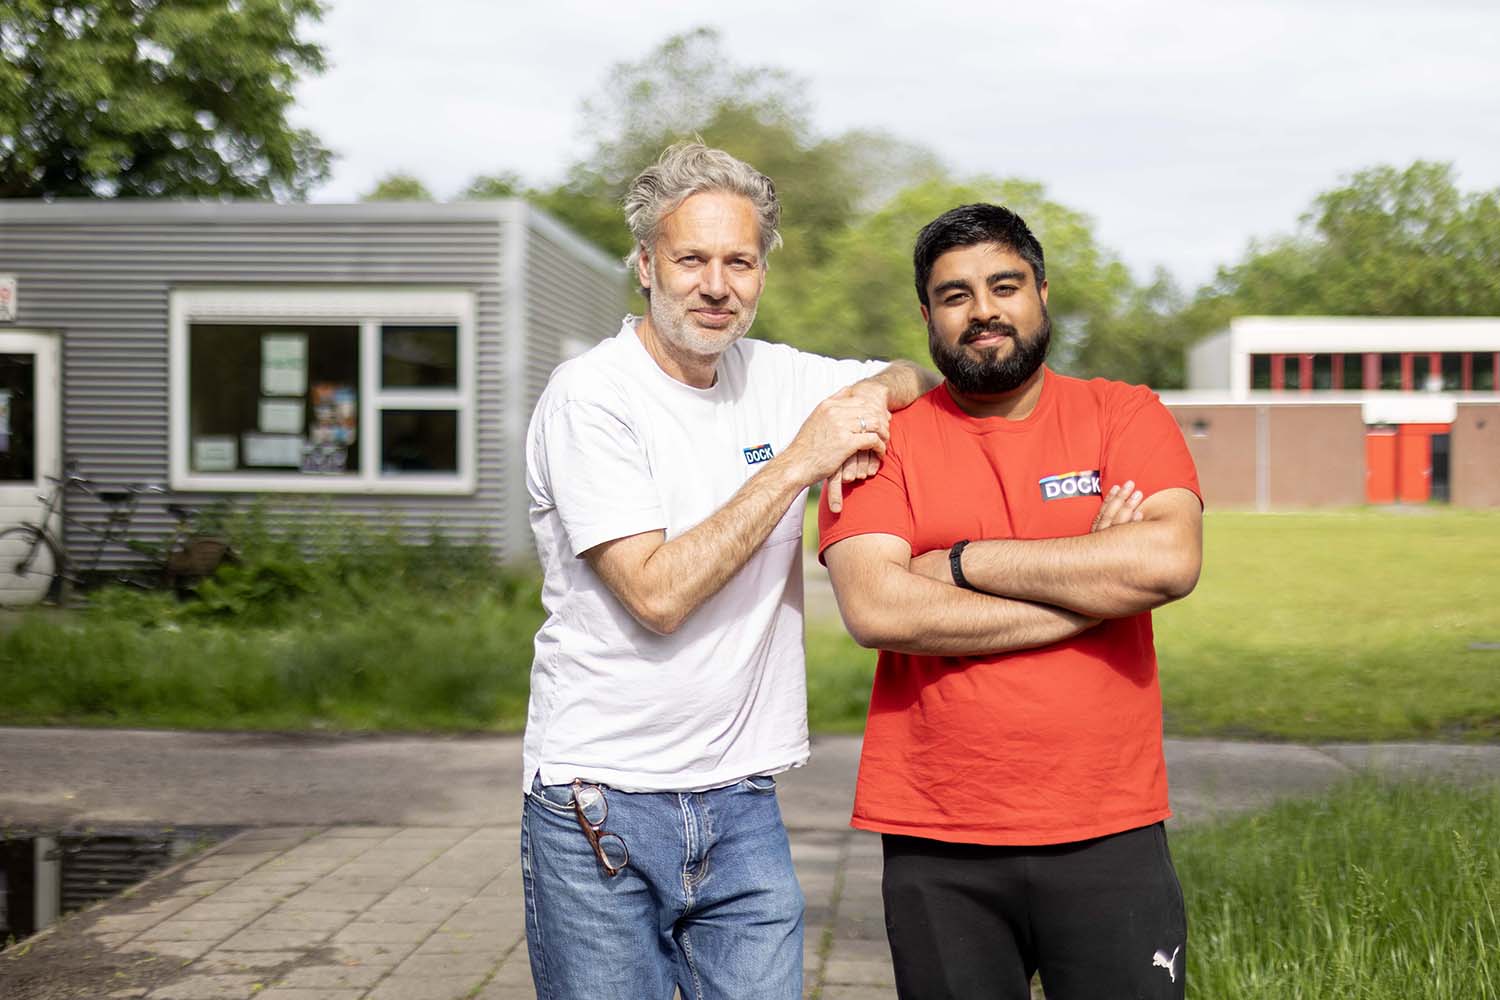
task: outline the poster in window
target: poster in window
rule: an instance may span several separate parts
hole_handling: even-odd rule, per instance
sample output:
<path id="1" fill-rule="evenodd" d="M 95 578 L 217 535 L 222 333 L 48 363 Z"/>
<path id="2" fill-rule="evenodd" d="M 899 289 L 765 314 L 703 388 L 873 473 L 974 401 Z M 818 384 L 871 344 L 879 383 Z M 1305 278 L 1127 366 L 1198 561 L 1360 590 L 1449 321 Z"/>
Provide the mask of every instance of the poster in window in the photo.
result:
<path id="1" fill-rule="evenodd" d="M 329 444 L 307 444 L 302 447 L 301 472 L 309 474 L 340 474 L 345 472 L 348 464 L 348 448 Z"/>
<path id="2" fill-rule="evenodd" d="M 266 434 L 288 434 L 300 436 L 304 429 L 305 405 L 302 399 L 262 399 L 259 403 L 259 431 Z"/>
<path id="3" fill-rule="evenodd" d="M 203 436 L 194 439 L 193 458 L 193 465 L 196 471 L 205 472 L 227 472 L 234 471 L 238 465 L 237 442 L 233 436 Z"/>
<path id="4" fill-rule="evenodd" d="M 242 449 L 245 467 L 283 467 L 298 468 L 302 465 L 304 440 L 300 434 L 280 434 L 246 433 L 242 435 Z"/>
<path id="5" fill-rule="evenodd" d="M 0 390 L 0 454 L 8 454 L 10 450 L 10 422 L 11 394 L 10 390 Z"/>
<path id="6" fill-rule="evenodd" d="M 314 444 L 327 444 L 345 447 L 352 445 L 356 438 L 356 397 L 354 387 L 345 383 L 319 382 L 312 387 L 312 397 L 313 419 L 310 438 Z"/>
<path id="7" fill-rule="evenodd" d="M 261 394 L 267 396 L 304 396 L 307 390 L 307 335 L 299 333 L 270 333 L 262 336 L 261 351 Z"/>

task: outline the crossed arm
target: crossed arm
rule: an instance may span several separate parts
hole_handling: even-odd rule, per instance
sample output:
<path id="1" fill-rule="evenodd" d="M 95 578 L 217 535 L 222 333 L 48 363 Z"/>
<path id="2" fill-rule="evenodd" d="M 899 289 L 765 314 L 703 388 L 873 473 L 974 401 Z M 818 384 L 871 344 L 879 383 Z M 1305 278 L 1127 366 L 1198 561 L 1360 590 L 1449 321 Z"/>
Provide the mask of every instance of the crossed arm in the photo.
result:
<path id="1" fill-rule="evenodd" d="M 1129 483 L 1107 497 L 1089 535 L 1043 540 L 985 540 L 972 542 L 962 553 L 963 576 L 983 594 L 953 586 L 947 549 L 912 557 L 907 541 L 892 535 L 862 534 L 835 543 L 823 552 L 846 625 L 854 639 L 864 646 L 926 655 L 974 655 L 1037 647 L 1070 638 L 1108 618 L 1125 617 L 1186 595 L 1196 582 L 1201 561 L 1201 506 L 1189 490 L 1169 489 L 1143 499 Z"/>
<path id="2" fill-rule="evenodd" d="M 803 489 L 830 475 L 830 498 L 842 481 L 873 473 L 875 463 L 861 456 L 883 454 L 889 437 L 889 411 L 905 407 L 936 383 L 936 376 L 908 362 L 895 362 L 874 376 L 850 386 L 820 403 L 782 454 L 773 458 L 718 510 L 696 526 L 669 541 L 659 529 L 598 544 L 581 554 L 600 578 L 643 626 L 659 634 L 671 634 L 745 565 Z"/>

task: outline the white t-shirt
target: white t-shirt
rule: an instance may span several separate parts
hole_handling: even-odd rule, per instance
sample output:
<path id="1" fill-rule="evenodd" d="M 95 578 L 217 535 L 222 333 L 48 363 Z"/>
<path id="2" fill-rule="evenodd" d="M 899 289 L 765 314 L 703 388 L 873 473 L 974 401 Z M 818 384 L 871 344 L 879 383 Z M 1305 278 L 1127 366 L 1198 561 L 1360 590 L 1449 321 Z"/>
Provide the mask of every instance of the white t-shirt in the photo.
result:
<path id="1" fill-rule="evenodd" d="M 649 357 L 628 317 L 619 335 L 556 368 L 533 414 L 526 441 L 530 520 L 544 572 L 543 602 L 549 616 L 536 637 L 523 760 L 523 789 L 539 771 L 544 785 L 584 778 L 628 790 L 700 790 L 802 764 L 808 757 L 803 630 L 801 540 L 805 494 L 799 495 L 763 544 L 725 587 L 694 611 L 673 635 L 660 636 L 640 625 L 578 554 L 605 541 L 662 528 L 670 541 L 720 509 L 774 455 L 783 452 L 816 404 L 839 389 L 882 370 L 883 362 L 835 361 L 777 344 L 742 338 L 719 358 L 716 385 L 702 391 L 671 378 Z"/>

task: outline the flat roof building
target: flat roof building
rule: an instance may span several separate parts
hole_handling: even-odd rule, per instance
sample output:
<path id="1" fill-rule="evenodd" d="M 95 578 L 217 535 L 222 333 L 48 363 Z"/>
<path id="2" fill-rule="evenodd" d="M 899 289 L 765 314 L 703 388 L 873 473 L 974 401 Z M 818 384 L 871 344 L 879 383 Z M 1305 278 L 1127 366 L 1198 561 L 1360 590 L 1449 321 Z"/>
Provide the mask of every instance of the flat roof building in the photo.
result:
<path id="1" fill-rule="evenodd" d="M 1294 507 L 1439 501 L 1465 506 L 1500 506 L 1500 318 L 1258 317 L 1233 318 L 1228 329 L 1203 339 L 1188 350 L 1188 389 L 1160 394 L 1178 419 L 1201 470 L 1211 504 L 1267 510 Z"/>

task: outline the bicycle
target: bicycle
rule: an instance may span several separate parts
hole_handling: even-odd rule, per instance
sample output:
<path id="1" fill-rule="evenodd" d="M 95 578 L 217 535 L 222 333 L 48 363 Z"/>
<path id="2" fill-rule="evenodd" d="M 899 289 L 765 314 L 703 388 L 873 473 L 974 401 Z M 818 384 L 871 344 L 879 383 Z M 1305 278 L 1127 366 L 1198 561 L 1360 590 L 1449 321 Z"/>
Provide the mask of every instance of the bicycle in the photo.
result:
<path id="1" fill-rule="evenodd" d="M 165 508 L 176 518 L 174 526 L 158 560 L 153 547 L 127 538 L 141 496 L 169 494 L 167 489 L 155 483 L 130 483 L 118 489 L 98 489 L 93 481 L 78 474 L 77 464 L 69 462 L 62 477 L 46 477 L 53 487 L 51 494 L 39 496 L 45 512 L 37 522 L 22 522 L 0 532 L 0 606 L 24 606 L 52 599 L 59 606 L 66 604 L 69 586 L 81 587 L 100 577 L 99 566 L 107 549 L 115 542 L 137 554 L 146 554 L 159 564 L 160 576 L 149 580 L 132 573 L 115 573 L 110 580 L 146 589 L 163 584 L 175 586 L 183 576 L 209 574 L 228 549 L 222 540 L 193 539 L 190 526 L 200 512 L 175 502 Z M 49 526 L 58 515 L 68 524 L 93 534 L 98 540 L 87 570 L 75 567 Z M 62 502 L 68 491 L 75 488 L 106 503 L 110 508 L 103 530 L 66 512 Z"/>

